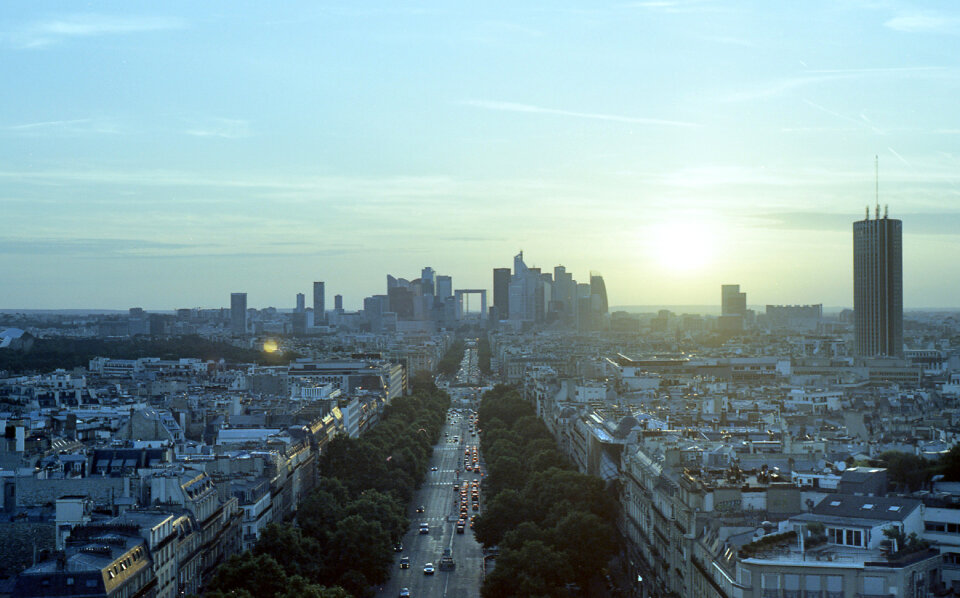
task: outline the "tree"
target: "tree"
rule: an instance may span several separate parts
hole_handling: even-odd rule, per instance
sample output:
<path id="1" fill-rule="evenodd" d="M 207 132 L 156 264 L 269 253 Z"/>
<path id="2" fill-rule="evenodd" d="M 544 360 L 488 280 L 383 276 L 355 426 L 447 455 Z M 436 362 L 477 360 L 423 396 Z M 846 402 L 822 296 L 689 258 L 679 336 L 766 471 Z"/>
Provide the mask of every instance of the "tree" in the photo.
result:
<path id="1" fill-rule="evenodd" d="M 944 476 L 945 481 L 960 481 L 960 443 L 953 446 L 946 454 L 941 457 L 936 465 L 937 471 Z"/>
<path id="2" fill-rule="evenodd" d="M 263 531 L 253 550 L 253 555 L 266 555 L 271 557 L 280 564 L 288 575 L 300 575 L 314 582 L 322 580 L 325 576 L 324 561 L 320 558 L 323 553 L 320 543 L 316 539 L 303 535 L 301 529 L 288 524 L 270 524 Z"/>
<path id="3" fill-rule="evenodd" d="M 475 521 L 474 531 L 476 539 L 485 546 L 493 546 L 499 544 L 505 533 L 527 520 L 527 506 L 517 491 L 509 489 L 501 492 L 488 502 L 484 511 Z"/>
<path id="4" fill-rule="evenodd" d="M 535 540 L 526 542 L 517 550 L 509 549 L 501 551 L 495 569 L 488 575 L 481 592 L 482 598 L 505 598 L 509 597 L 526 598 L 537 596 L 558 596 L 567 576 L 564 571 L 564 558 L 544 542 Z"/>
<path id="5" fill-rule="evenodd" d="M 887 468 L 888 481 L 897 490 L 915 491 L 921 489 L 928 480 L 931 474 L 931 467 L 928 461 L 917 455 L 896 451 L 887 451 L 878 456 L 877 461 L 881 466 Z"/>
<path id="6" fill-rule="evenodd" d="M 334 571 L 341 575 L 349 571 L 355 571 L 361 574 L 371 583 L 381 583 L 386 579 L 389 566 L 392 562 L 392 545 L 389 533 L 381 527 L 379 522 L 366 520 L 359 515 L 351 515 L 342 519 L 337 525 L 330 542 L 331 558 L 334 564 Z M 344 587 L 348 586 L 341 582 Z"/>
<path id="7" fill-rule="evenodd" d="M 566 515 L 555 527 L 553 535 L 555 539 L 554 546 L 564 558 L 573 580 L 585 586 L 594 575 L 606 565 L 617 549 L 616 535 L 613 526 L 608 522 L 594 514 L 575 510 Z"/>
<path id="8" fill-rule="evenodd" d="M 287 580 L 287 576 L 279 563 L 267 554 L 255 555 L 248 551 L 238 555 L 232 555 L 229 560 L 218 568 L 208 587 L 209 590 L 218 590 L 227 594 L 236 591 L 246 591 L 256 597 L 271 597 L 285 590 Z"/>
<path id="9" fill-rule="evenodd" d="M 374 490 L 370 490 L 362 493 L 358 499 L 350 503 L 344 511 L 345 516 L 357 515 L 366 521 L 377 521 L 393 540 L 402 537 L 410 522 L 404 512 L 403 506 L 394 498 L 389 495 Z"/>

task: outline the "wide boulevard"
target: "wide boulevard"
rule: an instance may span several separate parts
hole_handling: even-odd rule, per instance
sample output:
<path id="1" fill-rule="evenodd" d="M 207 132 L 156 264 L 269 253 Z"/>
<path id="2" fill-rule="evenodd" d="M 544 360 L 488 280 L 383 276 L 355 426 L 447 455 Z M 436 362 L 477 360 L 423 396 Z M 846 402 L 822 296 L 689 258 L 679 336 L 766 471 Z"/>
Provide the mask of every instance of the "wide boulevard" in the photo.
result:
<path id="1" fill-rule="evenodd" d="M 483 557 L 481 548 L 467 524 L 464 534 L 457 534 L 455 529 L 459 514 L 460 495 L 453 490 L 454 483 L 483 478 L 477 472 L 464 473 L 464 451 L 469 448 L 472 460 L 473 447 L 478 445 L 478 437 L 471 434 L 470 412 L 464 409 L 448 416 L 444 429 L 445 435 L 435 447 L 425 483 L 417 492 L 409 510 L 411 527 L 403 539 L 403 550 L 395 553 L 394 569 L 391 578 L 376 595 L 386 597 L 398 597 L 402 588 L 408 588 L 412 597 L 451 597 L 478 598 L 483 575 Z M 440 570 L 440 562 L 445 549 L 450 549 L 456 567 L 452 570 Z M 436 570 L 432 575 L 424 574 L 424 566 L 431 562 Z M 419 534 L 420 524 L 426 522 L 429 526 L 429 534 Z M 402 570 L 399 563 L 403 557 L 409 558 L 410 567 Z M 484 500 L 481 483 L 480 506 L 482 510 Z M 424 513 L 415 512 L 418 506 L 424 506 Z"/>

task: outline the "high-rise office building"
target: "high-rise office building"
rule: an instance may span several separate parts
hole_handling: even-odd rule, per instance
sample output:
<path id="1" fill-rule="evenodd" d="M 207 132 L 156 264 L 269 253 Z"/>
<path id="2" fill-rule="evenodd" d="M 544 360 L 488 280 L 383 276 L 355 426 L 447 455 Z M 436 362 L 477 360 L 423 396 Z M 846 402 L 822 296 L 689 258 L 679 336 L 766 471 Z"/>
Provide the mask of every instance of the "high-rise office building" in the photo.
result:
<path id="1" fill-rule="evenodd" d="M 302 293 L 296 293 L 296 312 L 301 313 L 305 312 L 305 295 Z"/>
<path id="2" fill-rule="evenodd" d="M 902 227 L 902 221 L 895 219 L 888 219 L 886 211 L 881 219 L 877 205 L 874 219 L 869 219 L 869 207 L 864 220 L 853 222 L 854 286 L 855 341 L 855 353 L 862 357 L 883 356 L 903 356 Z"/>
<path id="3" fill-rule="evenodd" d="M 609 310 L 607 295 L 604 281 L 602 275 L 595 272 L 591 272 L 590 280 L 591 296 L 598 298 L 592 300 L 598 305 L 594 310 L 602 316 L 606 315 Z"/>
<path id="4" fill-rule="evenodd" d="M 313 299 L 314 321 L 314 326 L 319 326 L 324 324 L 326 319 L 325 312 L 325 283 L 322 281 L 318 281 L 313 283 Z"/>
<path id="5" fill-rule="evenodd" d="M 740 284 L 735 285 L 730 284 L 721 286 L 721 315 L 737 315 L 744 316 L 746 313 L 746 293 L 740 292 Z"/>
<path id="6" fill-rule="evenodd" d="M 231 293 L 231 333 L 237 335 L 242 335 L 246 334 L 247 328 L 247 293 Z"/>
<path id="7" fill-rule="evenodd" d="M 337 293 L 334 297 L 334 309 L 339 312 L 343 312 L 343 296 Z"/>
<path id="8" fill-rule="evenodd" d="M 424 267 L 421 272 L 422 295 L 435 295 L 435 272 L 433 268 L 429 267 Z"/>
<path id="9" fill-rule="evenodd" d="M 508 319 L 510 315 L 509 306 L 509 289 L 511 281 L 511 270 L 508 268 L 495 268 L 493 271 L 493 305 L 498 315 L 498 318 L 502 320 Z"/>
<path id="10" fill-rule="evenodd" d="M 441 302 L 447 298 L 453 296 L 452 281 L 452 277 L 447 275 L 438 275 L 436 278 L 436 287 L 435 291 L 437 297 Z"/>
<path id="11" fill-rule="evenodd" d="M 730 334 L 736 334 L 741 333 L 744 329 L 745 320 L 747 315 L 746 298 L 746 293 L 740 292 L 740 285 L 727 284 L 721 286 L 721 315 L 718 319 L 718 329 L 721 333 Z"/>

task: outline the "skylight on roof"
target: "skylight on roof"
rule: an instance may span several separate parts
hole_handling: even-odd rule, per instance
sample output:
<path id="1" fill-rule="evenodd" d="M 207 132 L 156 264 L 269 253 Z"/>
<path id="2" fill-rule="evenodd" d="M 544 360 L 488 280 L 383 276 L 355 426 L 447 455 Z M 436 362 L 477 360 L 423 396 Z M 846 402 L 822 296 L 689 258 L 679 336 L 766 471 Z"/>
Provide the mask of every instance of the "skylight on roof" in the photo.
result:
<path id="1" fill-rule="evenodd" d="M 839 506 L 841 503 L 841 501 L 837 500 L 830 502 L 830 506 Z"/>
<path id="2" fill-rule="evenodd" d="M 893 505 L 888 508 L 889 511 L 899 511 L 901 510 L 901 506 L 899 505 Z"/>
<path id="3" fill-rule="evenodd" d="M 864 503 L 861 508 L 864 509 L 868 510 L 873 508 L 874 505 L 869 503 Z"/>

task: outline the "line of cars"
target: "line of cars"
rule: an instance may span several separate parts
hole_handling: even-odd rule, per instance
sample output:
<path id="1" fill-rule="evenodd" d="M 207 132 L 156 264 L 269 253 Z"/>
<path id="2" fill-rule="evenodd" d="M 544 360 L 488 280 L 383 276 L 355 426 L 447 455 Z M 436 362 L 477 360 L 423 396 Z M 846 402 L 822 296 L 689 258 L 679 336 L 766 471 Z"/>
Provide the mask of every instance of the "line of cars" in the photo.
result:
<path id="1" fill-rule="evenodd" d="M 469 528 L 473 528 L 476 514 L 470 515 L 471 510 L 476 513 L 480 510 L 479 503 L 479 492 L 480 480 L 475 477 L 471 480 L 465 480 L 461 483 L 455 482 L 454 487 L 458 495 L 454 502 L 459 502 L 460 510 L 460 517 L 456 525 L 456 533 L 463 534 L 469 522 Z M 472 445 L 465 448 L 464 463 L 464 471 L 482 475 L 479 463 L 479 452 L 477 446 Z M 467 409 L 462 411 L 451 409 L 447 416 L 452 418 L 452 423 L 459 423 L 459 417 L 467 414 L 470 418 L 470 432 L 475 438 L 477 434 L 476 421 L 476 413 L 472 410 Z M 440 560 L 440 570 L 451 570 L 455 568 L 452 552 L 450 548 L 446 548 Z M 424 575 L 434 575 L 437 567 L 431 562 L 424 564 L 423 571 Z M 429 534 L 431 530 L 428 522 L 420 522 L 418 534 Z M 410 557 L 405 556 L 400 559 L 400 569 L 407 569 L 411 567 Z M 411 596 L 409 589 L 405 587 L 400 590 L 400 598 L 407 598 Z M 458 435 L 451 437 L 445 432 L 449 442 L 457 443 L 461 440 Z M 424 514 L 425 506 L 421 505 L 416 508 L 417 514 Z M 399 551 L 403 549 L 400 543 L 394 548 Z M 439 469 L 434 466 L 430 471 L 435 472 Z"/>

